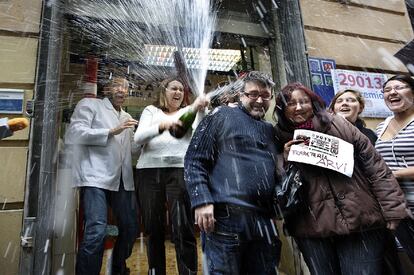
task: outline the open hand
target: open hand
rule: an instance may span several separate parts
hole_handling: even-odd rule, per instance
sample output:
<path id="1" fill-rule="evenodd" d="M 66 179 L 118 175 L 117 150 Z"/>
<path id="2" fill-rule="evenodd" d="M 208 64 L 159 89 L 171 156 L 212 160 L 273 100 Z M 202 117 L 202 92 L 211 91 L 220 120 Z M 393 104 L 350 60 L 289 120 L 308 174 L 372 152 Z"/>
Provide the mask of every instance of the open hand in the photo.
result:
<path id="1" fill-rule="evenodd" d="M 134 128 L 138 123 L 138 121 L 134 119 L 129 119 L 121 123 L 118 127 L 111 129 L 110 130 L 109 134 L 112 136 L 117 135 L 121 133 L 126 129 L 130 128 Z"/>

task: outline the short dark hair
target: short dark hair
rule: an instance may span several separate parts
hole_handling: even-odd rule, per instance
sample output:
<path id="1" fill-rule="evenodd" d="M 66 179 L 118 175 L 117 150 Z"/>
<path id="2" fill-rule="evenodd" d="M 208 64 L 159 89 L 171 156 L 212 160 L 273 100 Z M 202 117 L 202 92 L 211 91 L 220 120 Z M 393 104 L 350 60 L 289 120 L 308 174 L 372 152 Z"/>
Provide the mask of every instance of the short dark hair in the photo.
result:
<path id="1" fill-rule="evenodd" d="M 410 76 L 406 74 L 399 74 L 390 78 L 383 84 L 383 88 L 385 88 L 386 84 L 390 81 L 394 80 L 406 83 L 410 88 L 413 93 L 414 93 L 414 79 Z"/>
<path id="2" fill-rule="evenodd" d="M 270 75 L 267 74 L 262 72 L 256 71 L 252 71 L 243 76 L 242 79 L 244 83 L 241 93 L 242 92 L 244 92 L 246 82 L 253 82 L 271 89 L 275 86 L 275 84 Z"/>

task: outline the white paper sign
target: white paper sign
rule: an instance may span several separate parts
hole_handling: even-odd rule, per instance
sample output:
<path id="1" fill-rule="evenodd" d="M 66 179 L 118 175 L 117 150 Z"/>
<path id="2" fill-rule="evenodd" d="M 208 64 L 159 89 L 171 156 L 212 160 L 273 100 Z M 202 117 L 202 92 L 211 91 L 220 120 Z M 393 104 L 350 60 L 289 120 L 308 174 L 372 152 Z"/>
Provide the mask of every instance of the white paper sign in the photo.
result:
<path id="1" fill-rule="evenodd" d="M 288 161 L 310 164 L 328 169 L 334 170 L 347 176 L 352 177 L 354 165 L 354 150 L 353 145 L 339 138 L 314 131 L 297 129 L 294 133 L 294 139 L 303 139 L 304 142 L 296 145 L 292 145 L 288 157 Z"/>
<path id="2" fill-rule="evenodd" d="M 361 92 L 365 100 L 365 108 L 360 117 L 375 117 L 382 118 L 390 116 L 392 114 L 384 102 L 383 97 L 382 88 L 387 78 L 385 74 L 346 70 L 331 70 L 334 90 L 335 94 L 346 89 L 353 89 Z"/>

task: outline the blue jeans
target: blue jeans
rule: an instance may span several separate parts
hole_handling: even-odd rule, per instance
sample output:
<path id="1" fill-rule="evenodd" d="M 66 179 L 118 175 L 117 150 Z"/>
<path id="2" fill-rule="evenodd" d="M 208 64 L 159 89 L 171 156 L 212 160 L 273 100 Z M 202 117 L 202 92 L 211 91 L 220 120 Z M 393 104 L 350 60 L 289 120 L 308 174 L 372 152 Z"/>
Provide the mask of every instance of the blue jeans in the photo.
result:
<path id="1" fill-rule="evenodd" d="M 102 259 L 104 250 L 104 240 L 106 235 L 107 219 L 107 207 L 109 203 L 116 218 L 119 232 L 112 254 L 112 274 L 122 274 L 126 272 L 126 259 L 131 255 L 132 249 L 138 233 L 137 208 L 135 194 L 133 191 L 124 191 L 122 180 L 118 191 L 110 191 L 93 187 L 81 187 L 81 199 L 83 204 L 84 216 L 84 235 L 78 251 L 76 263 L 76 275 L 99 275 L 102 263 Z"/>
<path id="2" fill-rule="evenodd" d="M 204 269 L 206 274 L 227 274 L 231 275 L 244 274 L 278 274 L 277 267 L 279 262 L 281 245 L 275 226 L 270 218 L 258 212 L 239 208 L 228 205 L 216 205 L 214 207 L 214 216 L 216 220 L 214 231 L 210 233 L 202 233 L 203 251 L 205 254 L 206 261 Z"/>
<path id="3" fill-rule="evenodd" d="M 377 275 L 382 273 L 382 269 L 384 257 L 384 253 L 385 229 L 373 230 L 358 233 L 354 233 L 347 235 L 322 238 L 296 238 L 296 241 L 311 273 L 315 275 L 330 275 L 334 274 L 343 275 L 353 275 L 357 274 L 372 275 Z"/>

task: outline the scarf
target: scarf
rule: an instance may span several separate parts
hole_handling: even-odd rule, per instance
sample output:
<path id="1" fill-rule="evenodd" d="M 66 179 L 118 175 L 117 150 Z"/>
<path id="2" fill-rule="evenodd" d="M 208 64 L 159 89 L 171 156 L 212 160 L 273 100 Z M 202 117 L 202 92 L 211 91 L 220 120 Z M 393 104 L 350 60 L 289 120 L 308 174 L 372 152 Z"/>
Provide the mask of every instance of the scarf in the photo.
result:
<path id="1" fill-rule="evenodd" d="M 295 126 L 295 129 L 300 129 L 313 130 L 314 128 L 312 120 L 312 118 L 307 121 L 301 124 Z"/>

